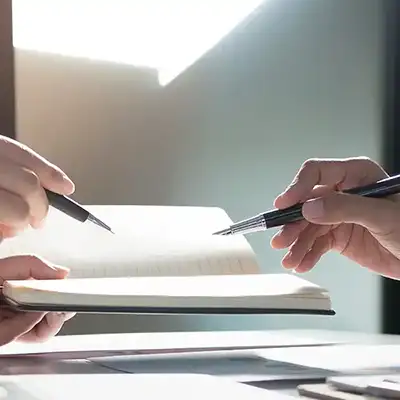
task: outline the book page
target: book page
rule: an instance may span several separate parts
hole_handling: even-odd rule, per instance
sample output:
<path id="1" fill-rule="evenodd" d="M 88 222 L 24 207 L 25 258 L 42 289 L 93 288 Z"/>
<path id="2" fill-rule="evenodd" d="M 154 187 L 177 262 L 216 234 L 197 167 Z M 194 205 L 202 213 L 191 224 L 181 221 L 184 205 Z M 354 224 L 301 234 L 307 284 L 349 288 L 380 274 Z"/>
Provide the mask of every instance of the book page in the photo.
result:
<path id="1" fill-rule="evenodd" d="M 0 257 L 21 254 L 35 254 L 55 264 L 65 266 L 71 269 L 70 278 L 144 276 L 193 275 L 259 273 L 259 269 L 253 251 L 245 238 L 240 236 L 230 237 L 213 236 L 212 232 L 226 227 L 232 222 L 223 210 L 216 208 L 187 207 L 127 206 L 93 206 L 88 207 L 93 214 L 112 227 L 115 234 L 110 233 L 89 222 L 83 224 L 68 217 L 56 210 L 51 209 L 45 227 L 40 230 L 29 230 L 15 238 L 5 240 L 0 247 Z"/>
<path id="2" fill-rule="evenodd" d="M 136 277 L 89 279 L 47 280 L 5 281 L 3 291 L 4 295 L 18 303 L 36 305 L 69 305 L 107 307 L 172 307 L 184 308 L 189 307 L 199 308 L 208 307 L 238 308 L 309 309 L 330 309 L 330 300 L 328 292 L 324 289 L 292 274 L 248 274 L 246 275 L 179 276 L 157 277 Z"/>
<path id="3" fill-rule="evenodd" d="M 14 288 L 15 293 L 34 293 L 38 295 L 47 292 L 57 294 L 80 296 L 90 295 L 103 296 L 163 297 L 168 298 L 178 297 L 182 298 L 201 297 L 217 298 L 222 297 L 226 298 L 243 297 L 285 297 L 300 298 L 309 297 L 313 298 L 322 296 L 326 291 L 319 286 L 292 274 L 247 274 L 249 275 L 209 276 L 200 276 L 192 277 L 188 276 L 146 277 L 133 277 L 98 279 L 94 278 L 90 279 L 58 280 L 10 280 L 6 285 Z"/>

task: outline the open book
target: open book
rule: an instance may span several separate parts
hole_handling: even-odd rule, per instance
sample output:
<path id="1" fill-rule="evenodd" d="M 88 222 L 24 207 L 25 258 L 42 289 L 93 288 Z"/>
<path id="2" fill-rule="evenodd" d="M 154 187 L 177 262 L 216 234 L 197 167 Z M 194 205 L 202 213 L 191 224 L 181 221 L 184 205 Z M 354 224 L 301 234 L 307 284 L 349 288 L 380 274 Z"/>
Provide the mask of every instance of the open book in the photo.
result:
<path id="1" fill-rule="evenodd" d="M 92 312 L 169 313 L 227 313 L 232 314 L 255 313 L 303 313 L 334 314 L 328 292 L 324 289 L 292 274 L 262 274 L 254 253 L 244 236 L 212 236 L 213 232 L 233 223 L 227 214 L 220 208 L 156 206 L 93 206 L 89 209 L 113 228 L 115 236 L 88 223 L 82 224 L 70 219 L 56 210 L 51 210 L 45 227 L 38 231 L 29 230 L 18 237 L 4 241 L 0 247 L 0 258 L 21 254 L 35 254 L 53 263 L 69 267 L 71 271 L 67 280 L 47 280 L 7 281 L 3 283 L 3 295 L 8 304 L 26 310 Z"/>

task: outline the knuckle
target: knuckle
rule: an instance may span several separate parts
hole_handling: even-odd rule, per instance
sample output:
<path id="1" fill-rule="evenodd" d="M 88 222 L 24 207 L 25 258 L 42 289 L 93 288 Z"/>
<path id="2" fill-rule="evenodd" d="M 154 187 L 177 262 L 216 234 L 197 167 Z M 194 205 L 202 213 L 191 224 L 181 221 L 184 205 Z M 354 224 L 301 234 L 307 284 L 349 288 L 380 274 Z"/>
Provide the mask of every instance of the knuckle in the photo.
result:
<path id="1" fill-rule="evenodd" d="M 300 169 L 301 172 L 305 172 L 305 171 L 309 173 L 311 172 L 315 173 L 322 170 L 327 169 L 336 168 L 339 164 L 339 160 L 332 159 L 314 158 L 310 158 L 303 162 L 303 163 Z"/>
<path id="2" fill-rule="evenodd" d="M 356 164 L 360 166 L 378 166 L 378 164 L 370 158 L 366 156 L 360 156 L 349 160 L 350 163 Z"/>
<path id="3" fill-rule="evenodd" d="M 21 256 L 20 257 L 22 262 L 31 266 L 37 266 L 45 264 L 43 259 L 40 257 L 34 254 L 26 254 Z"/>
<path id="4" fill-rule="evenodd" d="M 340 165 L 338 161 L 333 159 L 310 158 L 304 162 L 300 170 L 298 175 L 304 180 L 308 181 L 309 184 L 314 183 L 315 185 L 323 181 L 330 181 L 334 176 L 338 175 L 338 170 L 340 170 Z"/>
<path id="5" fill-rule="evenodd" d="M 322 160 L 317 158 L 310 158 L 306 160 L 302 163 L 301 169 L 305 169 L 314 168 L 314 167 L 322 162 Z"/>
<path id="6" fill-rule="evenodd" d="M 354 160 L 361 162 L 361 161 L 370 163 L 374 163 L 375 165 L 375 161 L 373 161 L 370 157 L 364 156 L 356 156 L 358 157 L 354 157 Z"/>
<path id="7" fill-rule="evenodd" d="M 387 174 L 383 168 L 379 164 L 379 163 L 366 156 L 359 156 L 361 157 L 356 157 L 348 160 L 348 166 L 353 172 L 354 175 L 359 176 L 360 181 L 366 180 L 367 182 L 387 176 Z"/>

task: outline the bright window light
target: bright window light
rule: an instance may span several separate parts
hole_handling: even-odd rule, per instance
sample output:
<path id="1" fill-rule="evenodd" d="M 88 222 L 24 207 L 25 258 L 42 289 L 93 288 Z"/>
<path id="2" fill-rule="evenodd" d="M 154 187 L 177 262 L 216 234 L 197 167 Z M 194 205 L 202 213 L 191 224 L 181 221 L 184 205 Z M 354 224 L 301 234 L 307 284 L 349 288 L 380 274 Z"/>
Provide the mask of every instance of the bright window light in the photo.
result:
<path id="1" fill-rule="evenodd" d="M 124 63 L 158 69 L 160 84 L 165 85 L 173 79 L 210 49 L 261 4 L 264 0 L 13 0 L 14 46 L 18 48 Z"/>

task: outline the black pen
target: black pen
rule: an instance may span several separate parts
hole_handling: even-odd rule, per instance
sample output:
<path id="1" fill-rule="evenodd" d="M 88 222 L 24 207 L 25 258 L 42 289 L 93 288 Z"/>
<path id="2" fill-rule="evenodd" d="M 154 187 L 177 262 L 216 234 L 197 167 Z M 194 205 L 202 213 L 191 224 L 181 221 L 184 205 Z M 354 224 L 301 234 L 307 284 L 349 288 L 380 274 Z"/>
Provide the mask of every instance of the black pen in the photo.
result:
<path id="1" fill-rule="evenodd" d="M 67 197 L 53 192 L 45 189 L 46 194 L 50 205 L 55 208 L 67 215 L 78 221 L 83 222 L 89 221 L 113 233 L 111 228 L 82 207 L 78 203 L 71 199 Z"/>
<path id="2" fill-rule="evenodd" d="M 285 209 L 274 209 L 235 223 L 227 228 L 214 233 L 214 235 L 224 235 L 245 234 L 263 231 L 271 228 L 280 226 L 298 221 L 304 219 L 302 212 L 302 207 L 304 203 L 300 203 Z M 367 197 L 380 198 L 389 196 L 395 194 L 400 193 L 400 174 L 395 176 L 386 178 L 374 183 L 364 186 L 357 187 L 342 191 L 342 193 L 357 195 Z"/>

